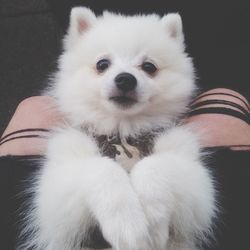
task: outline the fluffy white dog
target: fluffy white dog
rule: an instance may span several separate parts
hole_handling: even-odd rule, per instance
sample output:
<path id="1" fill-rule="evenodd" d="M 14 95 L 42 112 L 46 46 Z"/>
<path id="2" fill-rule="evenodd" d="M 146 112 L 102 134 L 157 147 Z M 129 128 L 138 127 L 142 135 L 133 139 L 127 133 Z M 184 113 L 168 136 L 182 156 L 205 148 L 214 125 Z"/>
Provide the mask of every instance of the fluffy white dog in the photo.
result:
<path id="1" fill-rule="evenodd" d="M 35 196 L 26 229 L 29 233 L 27 248 L 31 246 L 35 249 L 50 250 L 77 250 L 86 248 L 84 244 L 90 237 L 90 232 L 95 226 L 99 227 L 106 241 L 116 250 L 198 250 L 200 239 L 205 239 L 210 230 L 212 219 L 215 214 L 215 193 L 211 176 L 200 160 L 199 145 L 195 135 L 185 126 L 176 125 L 180 115 L 184 113 L 195 88 L 194 81 L 194 72 L 192 62 L 185 52 L 181 17 L 177 14 L 168 14 L 161 18 L 157 15 L 124 16 L 106 12 L 98 18 L 90 9 L 80 7 L 72 9 L 69 29 L 64 41 L 64 51 L 59 61 L 59 70 L 51 87 L 50 92 L 57 101 L 58 107 L 65 117 L 65 126 L 54 133 L 49 143 L 46 159 L 34 185 Z"/>

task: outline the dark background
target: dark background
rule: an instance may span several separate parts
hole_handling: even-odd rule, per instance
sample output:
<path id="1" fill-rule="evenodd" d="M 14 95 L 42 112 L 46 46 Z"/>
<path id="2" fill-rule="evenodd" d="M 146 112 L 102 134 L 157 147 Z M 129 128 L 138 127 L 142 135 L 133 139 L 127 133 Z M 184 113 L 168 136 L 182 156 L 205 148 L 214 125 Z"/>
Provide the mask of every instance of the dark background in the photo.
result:
<path id="1" fill-rule="evenodd" d="M 156 12 L 162 14 L 169 12 L 178 12 L 182 15 L 188 52 L 194 59 L 198 77 L 197 82 L 201 89 L 206 89 L 214 87 L 227 87 L 239 91 L 249 99 L 250 93 L 248 88 L 250 84 L 249 79 L 250 65 L 249 61 L 250 55 L 250 4 L 250 0 L 228 1 L 191 1 L 166 0 L 142 1 L 122 1 L 74 0 L 70 1 L 60 0 L 0 0 L 0 135 L 5 127 L 19 102 L 27 97 L 39 94 L 46 84 L 48 75 L 56 69 L 56 59 L 60 51 L 60 41 L 68 24 L 68 17 L 71 5 L 83 5 L 91 7 L 98 15 L 105 9 L 116 11 L 127 14 Z"/>

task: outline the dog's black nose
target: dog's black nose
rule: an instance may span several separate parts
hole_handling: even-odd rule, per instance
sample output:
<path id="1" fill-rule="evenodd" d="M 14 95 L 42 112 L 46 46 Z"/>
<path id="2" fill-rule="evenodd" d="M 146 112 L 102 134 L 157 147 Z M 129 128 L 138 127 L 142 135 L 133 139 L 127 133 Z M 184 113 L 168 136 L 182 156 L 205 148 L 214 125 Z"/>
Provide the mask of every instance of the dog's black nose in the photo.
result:
<path id="1" fill-rule="evenodd" d="M 124 72 L 119 74 L 115 77 L 115 82 L 118 89 L 124 92 L 128 92 L 129 91 L 134 90 L 137 84 L 137 80 L 136 79 L 132 74 Z"/>

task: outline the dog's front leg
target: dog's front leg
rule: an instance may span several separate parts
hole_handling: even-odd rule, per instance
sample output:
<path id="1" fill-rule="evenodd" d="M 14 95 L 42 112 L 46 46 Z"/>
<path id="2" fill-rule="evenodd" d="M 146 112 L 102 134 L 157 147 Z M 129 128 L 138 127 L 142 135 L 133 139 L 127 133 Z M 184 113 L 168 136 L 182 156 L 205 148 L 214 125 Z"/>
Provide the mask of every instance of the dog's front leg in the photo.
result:
<path id="1" fill-rule="evenodd" d="M 154 242 L 156 250 L 168 249 L 175 250 L 192 250 L 196 249 L 196 239 L 205 235 L 209 230 L 211 225 L 211 221 L 215 213 L 214 187 L 210 175 L 199 159 L 199 147 L 195 137 L 188 129 L 179 127 L 174 129 L 167 134 L 164 134 L 155 141 L 154 153 L 150 156 L 143 159 L 134 167 L 131 173 L 131 177 L 132 183 L 144 208 L 149 220 L 151 230 L 150 232 Z"/>
<path id="2" fill-rule="evenodd" d="M 132 187 L 127 173 L 116 163 L 110 159 L 100 155 L 94 141 L 75 129 L 66 129 L 58 133 L 50 142 L 46 161 L 43 168 L 35 185 L 35 197 L 33 211 L 31 211 L 31 220 L 27 228 L 36 233 L 30 235 L 31 245 L 37 247 L 34 249 L 59 250 L 71 250 L 80 249 L 83 240 L 87 238 L 89 227 L 95 223 L 100 226 L 105 239 L 117 250 L 145 250 L 150 249 L 148 245 L 149 240 L 148 227 L 148 223 L 144 214 L 140 203 Z"/>

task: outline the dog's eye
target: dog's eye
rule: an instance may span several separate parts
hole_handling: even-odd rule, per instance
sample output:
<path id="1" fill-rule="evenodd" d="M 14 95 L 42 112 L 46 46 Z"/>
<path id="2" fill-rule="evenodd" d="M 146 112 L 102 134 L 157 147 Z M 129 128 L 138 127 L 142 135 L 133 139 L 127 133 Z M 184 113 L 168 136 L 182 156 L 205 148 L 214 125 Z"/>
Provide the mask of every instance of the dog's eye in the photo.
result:
<path id="1" fill-rule="evenodd" d="M 157 70 L 156 66 L 153 64 L 149 62 L 144 62 L 141 66 L 142 70 L 151 75 L 155 73 Z"/>
<path id="2" fill-rule="evenodd" d="M 110 65 L 110 61 L 107 59 L 101 59 L 101 60 L 97 62 L 96 67 L 96 69 L 100 72 L 102 72 L 106 70 Z"/>

